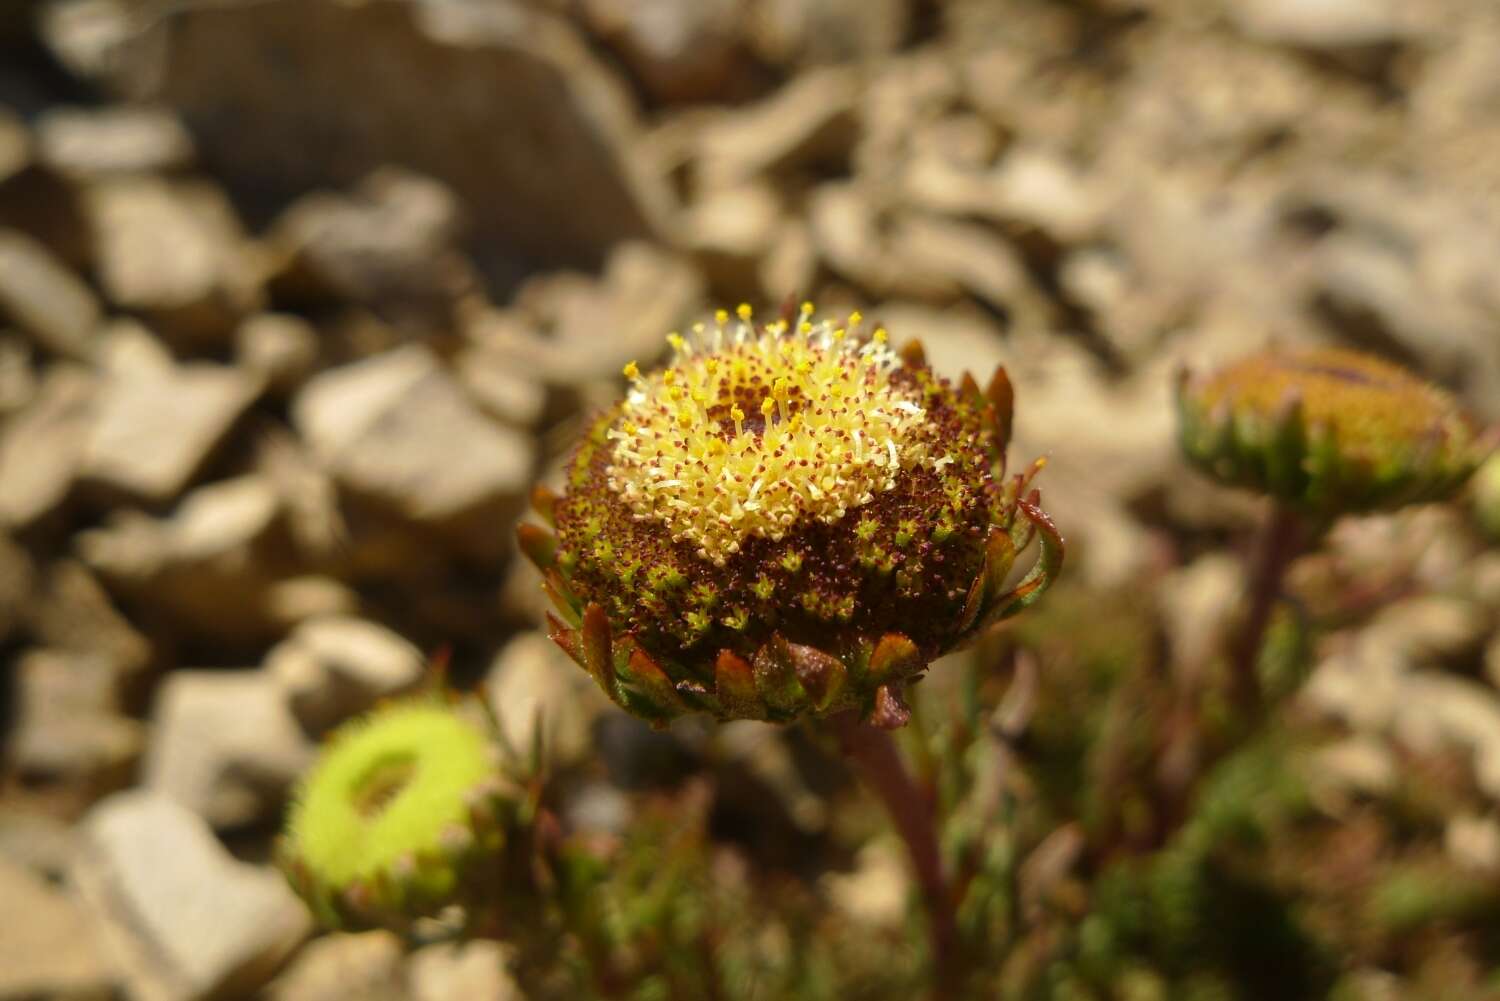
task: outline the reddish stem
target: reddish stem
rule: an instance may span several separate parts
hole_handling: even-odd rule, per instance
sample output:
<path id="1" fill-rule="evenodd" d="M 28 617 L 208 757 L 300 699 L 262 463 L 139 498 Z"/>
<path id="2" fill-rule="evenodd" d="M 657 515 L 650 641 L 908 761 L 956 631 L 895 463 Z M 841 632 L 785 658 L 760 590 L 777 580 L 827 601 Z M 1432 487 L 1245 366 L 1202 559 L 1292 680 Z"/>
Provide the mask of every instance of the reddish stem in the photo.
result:
<path id="1" fill-rule="evenodd" d="M 890 732 L 861 722 L 857 713 L 846 712 L 828 718 L 847 758 L 853 763 L 865 784 L 879 797 L 900 837 L 904 841 L 928 915 L 935 968 L 941 996 L 946 996 L 959 975 L 959 957 L 955 902 L 941 858 L 931 797 L 916 783 L 904 763 Z"/>
<path id="2" fill-rule="evenodd" d="M 1231 646 L 1231 694 L 1236 705 L 1249 717 L 1260 711 L 1262 699 L 1258 670 L 1259 657 L 1275 606 L 1282 594 L 1285 576 L 1291 564 L 1304 550 L 1309 535 L 1300 514 L 1274 501 L 1271 513 L 1257 542 L 1250 569 L 1247 615 Z"/>

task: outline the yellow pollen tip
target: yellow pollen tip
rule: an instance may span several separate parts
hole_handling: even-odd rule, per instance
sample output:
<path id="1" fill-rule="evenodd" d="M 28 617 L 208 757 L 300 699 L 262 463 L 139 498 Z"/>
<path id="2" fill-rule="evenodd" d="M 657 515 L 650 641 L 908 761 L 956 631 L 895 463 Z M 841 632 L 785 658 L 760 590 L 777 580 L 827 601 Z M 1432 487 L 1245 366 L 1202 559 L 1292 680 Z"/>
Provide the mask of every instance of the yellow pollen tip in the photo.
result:
<path id="1" fill-rule="evenodd" d="M 863 316 L 861 312 L 857 310 L 851 312 L 848 319 L 848 326 L 851 328 L 856 327 L 863 321 Z"/>
<path id="2" fill-rule="evenodd" d="M 879 344 L 885 344 L 888 340 L 888 334 L 884 327 L 875 329 L 873 336 L 874 341 Z"/>
<path id="3" fill-rule="evenodd" d="M 728 311 L 724 309 L 717 309 L 714 315 L 716 324 L 722 326 L 728 323 L 729 317 Z"/>
<path id="4" fill-rule="evenodd" d="M 637 362 L 624 367 L 636 386 L 621 405 L 608 472 L 610 486 L 638 519 L 659 521 L 676 541 L 691 543 L 698 553 L 732 553 L 749 536 L 779 539 L 799 520 L 812 517 L 829 524 L 895 486 L 900 470 L 933 463 L 921 390 L 907 379 L 891 380 L 901 363 L 884 345 L 883 328 L 866 343 L 832 321 L 811 323 L 812 303 L 802 303 L 800 313 L 746 330 L 723 309 L 713 313 L 720 329 L 706 338 L 667 337 L 677 355 L 657 378 L 643 377 Z M 746 411 L 758 408 L 764 424 L 746 428 Z M 733 310 L 747 325 L 752 313 L 748 302 Z M 731 336 L 724 336 L 724 324 L 736 323 Z"/>

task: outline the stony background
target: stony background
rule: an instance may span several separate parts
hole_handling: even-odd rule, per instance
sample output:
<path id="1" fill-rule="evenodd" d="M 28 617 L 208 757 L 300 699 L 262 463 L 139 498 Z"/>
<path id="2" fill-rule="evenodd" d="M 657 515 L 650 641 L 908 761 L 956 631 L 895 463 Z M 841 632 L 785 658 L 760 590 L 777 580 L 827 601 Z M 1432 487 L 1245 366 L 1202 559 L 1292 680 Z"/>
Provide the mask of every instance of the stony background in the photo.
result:
<path id="1" fill-rule="evenodd" d="M 1350 343 L 1402 360 L 1455 390 L 1487 421 L 1500 415 L 1500 7 L 1485 0 L 619 0 L 152 3 L 141 0 L 0 3 L 0 631 L 5 659 L 0 800 L 0 998 L 135 999 L 515 998 L 488 946 L 403 953 L 384 935 L 310 940 L 309 920 L 264 861 L 288 788 L 325 730 L 383 696 L 414 686 L 439 649 L 463 683 L 483 681 L 508 725 L 523 734 L 543 708 L 559 768 L 576 768 L 575 818 L 607 827 L 628 822 L 633 770 L 684 769 L 709 744 L 767 777 L 805 827 L 823 822 L 774 735 L 753 727 L 652 736 L 612 713 L 537 631 L 541 596 L 510 542 L 530 484 L 553 473 L 584 416 L 616 394 L 621 363 L 660 355 L 663 333 L 720 304 L 814 294 L 824 306 L 873 309 L 898 338 L 920 337 L 945 373 L 1006 363 L 1020 392 L 1019 452 L 1052 456 L 1042 485 L 1072 545 L 1070 575 L 1096 594 L 1158 579 L 1174 659 L 1190 665 L 1237 590 L 1237 565 L 1210 545 L 1243 536 L 1254 507 L 1186 476 L 1171 445 L 1170 374 L 1274 339 Z M 1404 744 L 1458 748 L 1486 796 L 1452 833 L 1453 850 L 1491 877 L 1500 871 L 1500 640 L 1500 552 L 1478 548 L 1453 511 L 1366 522 L 1334 540 L 1346 567 L 1404 566 L 1432 587 L 1336 638 L 1304 699 L 1349 729 L 1328 774 L 1366 790 L 1389 782 Z"/>

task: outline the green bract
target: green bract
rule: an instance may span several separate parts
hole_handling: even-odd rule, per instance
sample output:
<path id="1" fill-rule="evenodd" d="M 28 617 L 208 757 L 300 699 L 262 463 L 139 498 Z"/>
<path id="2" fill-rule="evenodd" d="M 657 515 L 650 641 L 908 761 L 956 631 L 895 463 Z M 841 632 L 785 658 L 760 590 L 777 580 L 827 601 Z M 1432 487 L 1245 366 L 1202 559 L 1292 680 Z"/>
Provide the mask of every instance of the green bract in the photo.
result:
<path id="1" fill-rule="evenodd" d="M 503 822 L 513 799 L 497 773 L 491 741 L 483 725 L 433 696 L 392 703 L 340 727 L 330 738 L 319 759 L 298 787 L 280 847 L 281 860 L 294 886 L 325 923 L 346 926 L 397 926 L 463 900 L 463 875 L 480 861 L 497 857 L 504 843 Z"/>
<path id="2" fill-rule="evenodd" d="M 1177 390 L 1180 442 L 1187 457 L 1219 482 L 1259 490 L 1320 519 L 1451 497 L 1472 473 L 1485 453 L 1477 430 L 1450 394 L 1399 367 L 1364 354 L 1338 349 L 1266 350 L 1205 376 L 1183 373 Z"/>
<path id="3" fill-rule="evenodd" d="M 537 508 L 555 531 L 523 525 L 520 544 L 541 570 L 560 618 L 552 619 L 552 636 L 624 709 L 658 723 L 688 712 L 779 721 L 851 710 L 888 727 L 906 721 L 902 688 L 932 661 L 1033 602 L 1052 581 L 1062 561 L 1062 541 L 1029 485 L 1041 463 L 1014 477 L 1005 474 L 1013 391 L 1002 369 L 983 392 L 970 377 L 956 388 L 931 371 L 917 345 L 895 353 L 883 328 L 866 329 L 857 312 L 845 320 L 815 319 L 810 303 L 796 316 L 756 326 L 747 306 L 695 328 L 690 338 L 672 334 L 673 363 L 650 376 L 630 364 L 628 397 L 594 424 L 573 458 L 564 495 L 540 494 Z M 1016 558 L 1034 538 L 1041 538 L 1038 562 L 1012 587 L 1008 580 Z"/>

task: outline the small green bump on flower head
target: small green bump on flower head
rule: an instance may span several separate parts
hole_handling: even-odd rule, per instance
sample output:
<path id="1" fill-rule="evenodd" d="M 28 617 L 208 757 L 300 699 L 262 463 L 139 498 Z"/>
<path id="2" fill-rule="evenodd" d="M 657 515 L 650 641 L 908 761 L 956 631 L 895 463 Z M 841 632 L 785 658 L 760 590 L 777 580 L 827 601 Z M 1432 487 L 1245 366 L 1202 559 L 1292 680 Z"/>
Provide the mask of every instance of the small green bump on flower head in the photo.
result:
<path id="1" fill-rule="evenodd" d="M 801 570 L 803 558 L 800 552 L 793 551 L 789 551 L 781 557 L 780 564 L 788 573 L 795 574 Z"/>
<path id="2" fill-rule="evenodd" d="M 281 846 L 281 858 L 294 886 L 324 922 L 336 925 L 386 925 L 398 927 L 461 900 L 464 870 L 481 856 L 492 861 L 504 842 L 504 830 L 493 822 L 475 829 L 475 802 L 505 795 L 506 785 L 497 773 L 493 746 L 482 724 L 429 695 L 388 704 L 340 727 L 329 738 L 317 762 L 297 786 Z M 455 857 L 456 830 L 462 832 L 466 851 Z"/>
<path id="3" fill-rule="evenodd" d="M 756 596 L 763 601 L 769 601 L 775 591 L 775 583 L 763 573 L 757 579 L 752 589 Z"/>
<path id="4" fill-rule="evenodd" d="M 1485 453 L 1479 434 L 1452 395 L 1392 363 L 1343 349 L 1265 350 L 1203 377 L 1183 374 L 1178 386 L 1179 436 L 1184 453 L 1199 468 L 1225 484 L 1255 488 L 1319 518 L 1449 498 L 1471 474 Z"/>

